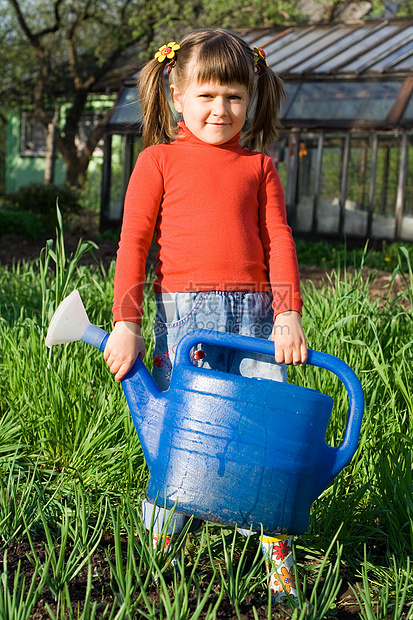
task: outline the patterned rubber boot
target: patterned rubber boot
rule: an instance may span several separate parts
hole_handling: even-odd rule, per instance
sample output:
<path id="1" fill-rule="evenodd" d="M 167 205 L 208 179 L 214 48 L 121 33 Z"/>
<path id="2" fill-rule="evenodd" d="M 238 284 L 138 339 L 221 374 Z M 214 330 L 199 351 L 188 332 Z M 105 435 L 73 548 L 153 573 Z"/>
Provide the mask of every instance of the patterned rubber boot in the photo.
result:
<path id="1" fill-rule="evenodd" d="M 292 553 L 292 536 L 286 536 L 272 537 L 262 536 L 261 541 L 261 547 L 265 558 L 266 569 L 268 577 L 268 583 L 272 592 L 272 599 L 274 603 L 279 603 L 282 599 L 286 597 L 286 592 L 293 597 L 297 599 L 297 593 L 295 579 L 295 568 Z"/>
<path id="2" fill-rule="evenodd" d="M 152 539 L 153 548 L 159 550 L 163 549 L 163 553 L 166 553 L 170 546 L 176 542 L 178 535 L 167 535 L 162 536 L 162 534 L 153 533 L 153 541 Z M 171 559 L 170 565 L 174 570 L 179 570 L 178 565 L 178 556 L 176 556 Z"/>

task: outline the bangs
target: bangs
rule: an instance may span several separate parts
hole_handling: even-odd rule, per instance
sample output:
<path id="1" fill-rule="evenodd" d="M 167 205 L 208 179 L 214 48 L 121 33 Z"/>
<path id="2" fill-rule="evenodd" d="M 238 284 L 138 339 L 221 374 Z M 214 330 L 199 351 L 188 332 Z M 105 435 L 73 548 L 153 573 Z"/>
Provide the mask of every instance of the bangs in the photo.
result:
<path id="1" fill-rule="evenodd" d="M 242 44 L 232 37 L 230 38 L 220 33 L 219 35 L 205 41 L 198 48 L 196 56 L 195 68 L 198 82 L 217 82 L 223 85 L 234 83 L 240 84 L 246 86 L 250 95 L 253 89 L 254 80 L 253 59 L 246 57 L 246 51 Z"/>

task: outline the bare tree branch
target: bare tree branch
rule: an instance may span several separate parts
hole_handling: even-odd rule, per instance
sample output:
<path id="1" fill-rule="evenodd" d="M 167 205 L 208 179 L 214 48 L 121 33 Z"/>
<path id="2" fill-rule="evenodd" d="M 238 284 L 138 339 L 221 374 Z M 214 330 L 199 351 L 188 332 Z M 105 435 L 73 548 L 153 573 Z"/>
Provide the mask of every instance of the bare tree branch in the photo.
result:
<path id="1" fill-rule="evenodd" d="M 37 52 L 40 51 L 44 54 L 44 51 L 37 36 L 32 32 L 27 23 L 21 11 L 20 6 L 18 0 L 8 0 L 13 8 L 21 28 L 23 32 L 29 41 L 32 46 Z"/>
<path id="2" fill-rule="evenodd" d="M 44 51 L 40 41 L 41 38 L 49 34 L 56 33 L 59 29 L 61 24 L 59 11 L 62 0 L 56 0 L 54 8 L 55 23 L 51 26 L 43 29 L 36 33 L 32 32 L 21 10 L 18 0 L 8 0 L 13 8 L 19 23 L 23 32 L 28 39 L 30 43 L 35 49 Z"/>

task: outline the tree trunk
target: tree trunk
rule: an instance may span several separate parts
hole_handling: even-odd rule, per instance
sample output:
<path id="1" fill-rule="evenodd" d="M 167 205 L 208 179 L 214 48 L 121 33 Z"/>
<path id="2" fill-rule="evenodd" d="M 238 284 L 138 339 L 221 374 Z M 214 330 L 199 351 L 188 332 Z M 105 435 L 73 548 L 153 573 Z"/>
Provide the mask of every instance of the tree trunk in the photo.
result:
<path id="1" fill-rule="evenodd" d="M 65 137 L 58 132 L 56 138 L 57 147 L 62 154 L 66 167 L 66 177 L 65 182 L 66 186 L 81 187 L 84 185 L 89 164 L 97 145 L 103 136 L 105 126 L 110 115 L 107 115 L 93 130 L 88 138 L 86 143 L 81 150 L 78 149 L 75 140 L 76 131 L 73 126 L 69 126 L 67 121 L 65 129 Z"/>
<path id="2" fill-rule="evenodd" d="M 88 157 L 82 156 L 82 152 L 79 152 L 77 147 L 73 140 L 68 140 L 59 133 L 61 132 L 57 132 L 56 137 L 56 141 L 57 147 L 63 158 L 66 168 L 65 184 L 70 187 L 76 187 L 81 188 L 84 183 L 89 163 L 92 153 L 90 153 Z"/>
<path id="3" fill-rule="evenodd" d="M 81 188 L 84 184 L 86 178 L 86 174 L 89 161 L 85 165 L 78 161 L 71 161 L 70 164 L 67 164 L 67 169 L 66 173 L 65 184 L 69 187 L 74 187 Z"/>

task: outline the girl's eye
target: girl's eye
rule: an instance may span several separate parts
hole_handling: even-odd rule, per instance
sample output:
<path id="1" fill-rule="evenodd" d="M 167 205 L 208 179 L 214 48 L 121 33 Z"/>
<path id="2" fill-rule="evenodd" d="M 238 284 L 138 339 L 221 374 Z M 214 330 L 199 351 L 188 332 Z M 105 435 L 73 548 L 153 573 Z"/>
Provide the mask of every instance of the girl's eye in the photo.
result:
<path id="1" fill-rule="evenodd" d="M 243 99 L 244 98 L 238 95 L 230 95 L 226 98 L 229 100 L 239 100 L 239 101 Z M 212 99 L 215 97 L 211 94 L 205 93 L 203 93 L 198 96 L 201 98 L 208 99 Z"/>

